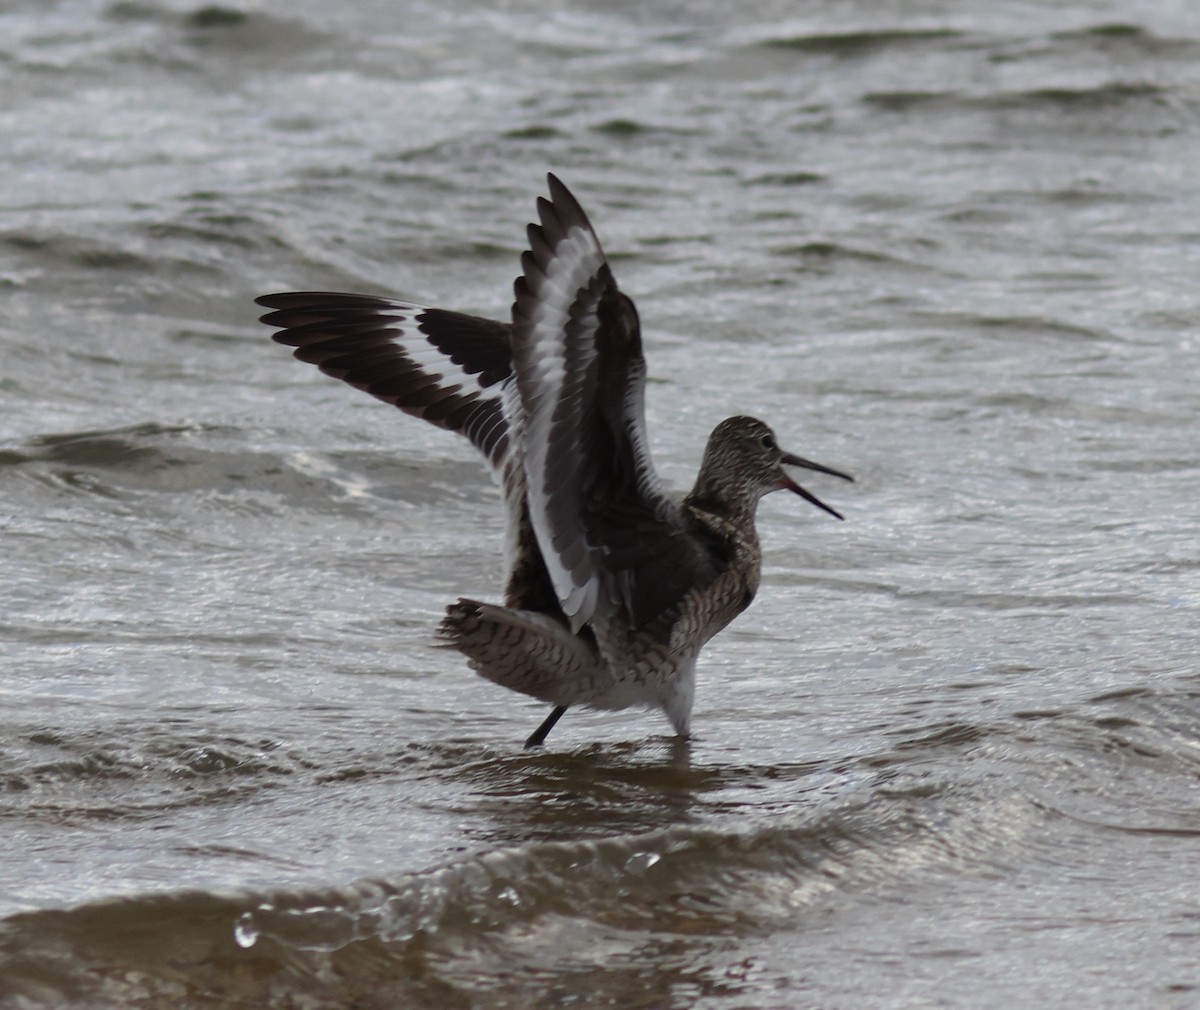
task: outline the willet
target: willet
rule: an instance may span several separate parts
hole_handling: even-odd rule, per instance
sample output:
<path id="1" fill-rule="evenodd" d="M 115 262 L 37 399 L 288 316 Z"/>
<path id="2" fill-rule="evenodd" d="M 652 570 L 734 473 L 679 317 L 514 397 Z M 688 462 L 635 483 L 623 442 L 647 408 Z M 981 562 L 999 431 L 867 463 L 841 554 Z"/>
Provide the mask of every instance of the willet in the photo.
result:
<path id="1" fill-rule="evenodd" d="M 507 512 L 507 580 L 504 606 L 463 598 L 449 606 L 438 632 L 442 642 L 464 653 L 473 669 L 488 680 L 554 706 L 525 746 L 538 746 L 570 705 L 614 710 L 639 705 L 662 708 L 680 737 L 689 735 L 697 657 L 703 645 L 749 605 L 760 583 L 761 551 L 754 524 L 758 501 L 768 492 L 787 488 L 840 520 L 841 515 L 792 480 L 782 467 L 798 467 L 850 480 L 849 475 L 781 450 L 771 429 L 760 420 L 739 415 L 720 422 L 709 437 L 695 486 L 681 502 L 666 494 L 651 462 L 644 422 L 645 365 L 635 304 L 619 291 L 595 233 L 579 203 L 555 176 L 549 175 L 550 199 L 538 198 L 539 224 L 530 224 L 510 324 L 384 297 L 326 292 L 293 292 L 261 296 L 256 302 L 273 309 L 261 321 L 281 329 L 273 339 L 296 349 L 294 356 L 417 417 L 466 437 L 483 453 L 501 487 Z"/>

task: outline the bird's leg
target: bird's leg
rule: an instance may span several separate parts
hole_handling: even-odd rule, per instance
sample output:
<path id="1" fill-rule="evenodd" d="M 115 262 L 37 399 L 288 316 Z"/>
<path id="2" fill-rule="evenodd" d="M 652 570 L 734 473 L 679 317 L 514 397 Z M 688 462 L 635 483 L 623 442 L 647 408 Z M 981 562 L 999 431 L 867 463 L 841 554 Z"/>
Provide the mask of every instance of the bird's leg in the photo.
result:
<path id="1" fill-rule="evenodd" d="M 561 717 L 567 710 L 568 706 L 560 705 L 555 707 L 549 715 L 529 737 L 524 744 L 525 749 L 540 747 L 551 730 Z"/>

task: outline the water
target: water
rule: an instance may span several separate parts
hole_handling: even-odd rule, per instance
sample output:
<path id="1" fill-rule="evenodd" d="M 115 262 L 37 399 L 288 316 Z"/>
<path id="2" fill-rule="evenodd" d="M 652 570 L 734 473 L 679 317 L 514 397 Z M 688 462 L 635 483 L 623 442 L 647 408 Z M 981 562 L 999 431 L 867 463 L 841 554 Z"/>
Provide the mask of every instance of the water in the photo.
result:
<path id="1" fill-rule="evenodd" d="M 691 3 L 327 4 L 62 1 L 10 4 L 0 16 L 0 122 L 5 164 L 0 241 L 0 499 L 3 503 L 0 705 L 0 1006 L 11 1007 L 828 1007 L 1192 1007 L 1200 997 L 1200 679 L 1197 675 L 1200 303 L 1200 12 L 1184 2 L 1116 3 Z M 766 559 L 760 598 L 703 656 L 690 746 L 653 713 L 567 714 L 542 754 L 519 749 L 545 709 L 474 678 L 455 654 L 429 648 L 442 607 L 459 595 L 496 599 L 502 577 L 499 499 L 468 447 L 293 362 L 255 321 L 254 294 L 297 287 L 382 292 L 502 317 L 544 171 L 558 171 L 590 211 L 624 289 L 639 302 L 651 375 L 648 412 L 657 463 L 671 486 L 687 488 L 711 424 L 736 410 L 761 414 L 793 450 L 855 473 L 855 486 L 812 486 L 848 516 L 840 525 L 791 496 L 771 496 L 759 512 Z"/>

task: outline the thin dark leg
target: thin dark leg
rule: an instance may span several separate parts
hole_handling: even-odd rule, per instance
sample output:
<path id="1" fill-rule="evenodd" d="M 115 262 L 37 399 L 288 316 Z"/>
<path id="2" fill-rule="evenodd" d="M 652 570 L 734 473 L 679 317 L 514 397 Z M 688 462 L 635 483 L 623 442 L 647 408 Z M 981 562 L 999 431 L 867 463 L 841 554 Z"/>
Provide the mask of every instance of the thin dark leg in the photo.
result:
<path id="1" fill-rule="evenodd" d="M 568 706 L 561 705 L 555 707 L 549 715 L 529 737 L 525 743 L 525 750 L 541 746 L 549 733 L 561 717 L 567 710 Z"/>

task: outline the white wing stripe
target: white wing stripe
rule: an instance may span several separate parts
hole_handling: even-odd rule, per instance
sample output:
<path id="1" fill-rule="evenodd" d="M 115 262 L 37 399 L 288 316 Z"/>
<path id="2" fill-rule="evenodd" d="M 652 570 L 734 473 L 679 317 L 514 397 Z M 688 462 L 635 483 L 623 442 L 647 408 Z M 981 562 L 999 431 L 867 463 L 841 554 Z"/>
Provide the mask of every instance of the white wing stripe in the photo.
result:
<path id="1" fill-rule="evenodd" d="M 579 586 L 574 571 L 581 569 L 587 550 L 578 530 L 554 528 L 551 505 L 574 490 L 566 481 L 557 488 L 548 487 L 551 440 L 554 435 L 556 459 L 565 440 L 567 454 L 579 446 L 578 428 L 581 421 L 577 407 L 579 387 L 597 354 L 594 344 L 597 322 L 594 307 L 583 300 L 606 261 L 593 233 L 577 225 L 569 228 L 540 269 L 527 267 L 526 278 L 537 301 L 529 315 L 519 356 L 518 374 L 526 415 L 525 466 L 531 521 L 554 588 L 575 632 L 595 614 L 599 585 L 593 575 Z M 586 306 L 579 339 L 570 347 L 565 339 L 572 308 Z M 578 470 L 578 456 L 570 456 L 572 474 Z M 536 253 L 548 250 L 548 246 L 533 241 Z"/>

